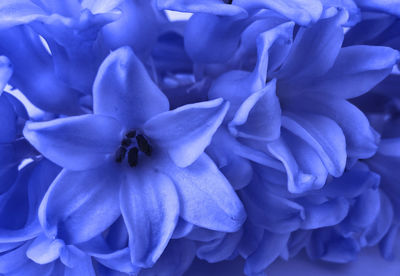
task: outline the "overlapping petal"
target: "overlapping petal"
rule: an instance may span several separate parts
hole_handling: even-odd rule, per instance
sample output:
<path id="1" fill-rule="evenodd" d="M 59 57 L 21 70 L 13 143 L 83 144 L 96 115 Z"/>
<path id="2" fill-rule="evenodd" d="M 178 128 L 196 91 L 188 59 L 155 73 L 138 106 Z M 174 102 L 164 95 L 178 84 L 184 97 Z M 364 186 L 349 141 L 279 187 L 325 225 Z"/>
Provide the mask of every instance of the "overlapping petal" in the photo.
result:
<path id="1" fill-rule="evenodd" d="M 171 111 L 166 112 L 154 117 L 145 123 L 144 128 L 144 133 L 161 148 L 167 150 L 172 160 L 180 167 L 186 167 L 192 164 L 203 153 L 205 149 L 210 143 L 213 135 L 222 122 L 229 107 L 229 103 L 225 102 L 221 99 L 216 100 L 186 105 Z"/>
<path id="2" fill-rule="evenodd" d="M 57 177 L 48 190 L 39 208 L 39 218 L 42 226 L 45 230 L 47 235 L 52 238 L 56 237 L 61 239 L 67 243 L 75 243 L 87 241 L 102 232 L 114 222 L 120 214 L 119 201 L 118 197 L 119 193 L 119 186 L 122 180 L 120 175 L 115 167 L 111 165 L 83 171 L 71 171 L 64 169 Z"/>

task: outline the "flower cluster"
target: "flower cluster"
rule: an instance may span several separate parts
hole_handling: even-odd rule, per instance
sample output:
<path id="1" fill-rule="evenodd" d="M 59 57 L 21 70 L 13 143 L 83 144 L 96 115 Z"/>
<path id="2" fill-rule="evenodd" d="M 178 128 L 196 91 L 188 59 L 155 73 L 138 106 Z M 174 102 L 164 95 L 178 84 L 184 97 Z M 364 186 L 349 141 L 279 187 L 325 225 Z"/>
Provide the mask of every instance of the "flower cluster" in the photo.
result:
<path id="1" fill-rule="evenodd" d="M 378 245 L 384 258 L 391 259 L 400 224 L 400 137 L 400 75 L 397 67 L 400 59 L 400 1 L 356 0 L 332 1 L 314 0 L 2 0 L 0 4 L 0 275 L 103 275 L 182 276 L 196 258 L 212 263 L 242 258 L 244 275 L 259 276 L 279 257 L 288 260 L 304 250 L 311 259 L 343 264 L 354 260 L 363 248 Z M 186 20 L 171 20 L 171 11 L 187 13 Z"/>

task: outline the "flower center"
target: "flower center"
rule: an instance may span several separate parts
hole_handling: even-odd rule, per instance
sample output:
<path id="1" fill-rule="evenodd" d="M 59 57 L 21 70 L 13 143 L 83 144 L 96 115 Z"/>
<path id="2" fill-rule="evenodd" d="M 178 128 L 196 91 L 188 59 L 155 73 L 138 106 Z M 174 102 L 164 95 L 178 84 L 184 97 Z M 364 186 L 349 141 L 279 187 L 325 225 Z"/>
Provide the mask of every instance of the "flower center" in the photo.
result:
<path id="1" fill-rule="evenodd" d="M 115 161 L 118 163 L 122 163 L 127 154 L 127 160 L 130 167 L 136 167 L 138 163 L 140 152 L 150 157 L 152 152 L 152 148 L 143 134 L 137 134 L 136 130 L 131 130 L 125 134 L 125 136 L 115 154 Z"/>
<path id="2" fill-rule="evenodd" d="M 224 0 L 222 1 L 226 4 L 232 4 L 233 0 Z"/>

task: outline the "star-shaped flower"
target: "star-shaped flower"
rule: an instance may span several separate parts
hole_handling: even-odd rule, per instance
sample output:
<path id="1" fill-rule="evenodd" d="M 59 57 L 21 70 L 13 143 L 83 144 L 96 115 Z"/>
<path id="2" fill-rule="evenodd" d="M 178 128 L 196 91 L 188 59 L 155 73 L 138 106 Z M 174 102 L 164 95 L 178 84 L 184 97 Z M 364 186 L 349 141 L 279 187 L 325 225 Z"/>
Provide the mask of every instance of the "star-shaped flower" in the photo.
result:
<path id="1" fill-rule="evenodd" d="M 221 99 L 187 105 L 168 112 L 169 104 L 167 99 L 150 78 L 144 67 L 129 47 L 123 47 L 111 53 L 101 65 L 94 84 L 93 99 L 93 114 L 62 118 L 44 122 L 28 122 L 24 130 L 24 135 L 43 155 L 64 168 L 48 190 L 39 210 L 40 221 L 48 236 L 60 238 L 68 244 L 86 241 L 101 233 L 117 219 L 121 213 L 128 229 L 132 263 L 141 267 L 149 267 L 154 264 L 165 248 L 174 230 L 179 217 L 193 224 L 213 230 L 231 232 L 238 230 L 246 217 L 242 204 L 226 179 L 207 155 L 203 153 L 215 132 L 222 122 L 229 104 Z"/>

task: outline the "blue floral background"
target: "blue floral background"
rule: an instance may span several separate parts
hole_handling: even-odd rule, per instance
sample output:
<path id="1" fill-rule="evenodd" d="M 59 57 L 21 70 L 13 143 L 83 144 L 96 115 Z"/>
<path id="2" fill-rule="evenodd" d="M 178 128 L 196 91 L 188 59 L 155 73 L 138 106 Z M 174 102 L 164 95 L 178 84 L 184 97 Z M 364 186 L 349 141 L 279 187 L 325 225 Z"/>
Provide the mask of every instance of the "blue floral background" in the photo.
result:
<path id="1" fill-rule="evenodd" d="M 400 0 L 104 0 L 3 0 L 0 4 L 0 275 L 9 276 L 72 276 L 76 275 L 103 276 L 292 275 L 400 275 L 400 93 Z"/>

